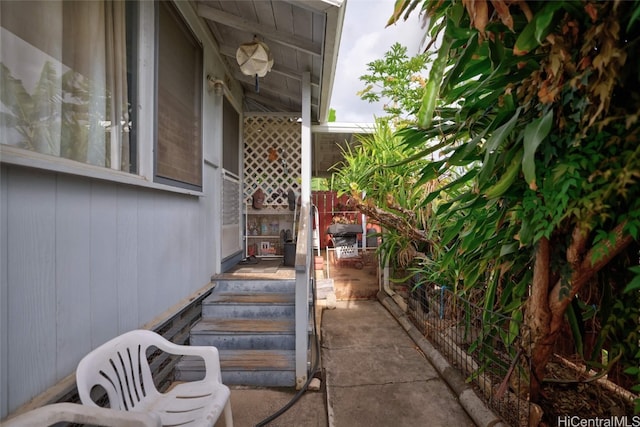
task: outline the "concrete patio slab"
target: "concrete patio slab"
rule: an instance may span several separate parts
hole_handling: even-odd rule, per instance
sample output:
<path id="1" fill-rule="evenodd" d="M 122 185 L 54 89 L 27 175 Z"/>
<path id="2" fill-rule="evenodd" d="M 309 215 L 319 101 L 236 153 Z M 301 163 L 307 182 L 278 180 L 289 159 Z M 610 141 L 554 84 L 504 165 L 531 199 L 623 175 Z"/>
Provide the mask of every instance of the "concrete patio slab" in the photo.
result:
<path id="1" fill-rule="evenodd" d="M 334 310 L 324 310 L 322 322 L 323 339 L 322 348 L 323 364 L 326 374 L 327 400 L 329 425 L 337 427 L 365 426 L 369 427 L 382 426 L 471 426 L 475 425 L 445 382 L 398 323 L 378 301 L 359 301 L 340 305 Z"/>
<path id="2" fill-rule="evenodd" d="M 386 346 L 358 347 L 337 349 L 332 348 L 330 352 L 325 352 L 323 363 L 327 369 L 328 380 L 332 386 L 341 387 L 348 387 L 357 386 L 371 380 L 373 374 L 376 384 L 402 383 L 416 381 L 427 381 L 438 377 L 436 370 L 431 366 L 425 363 L 425 358 L 414 348 Z"/>
<path id="3" fill-rule="evenodd" d="M 267 388 L 263 389 L 236 387 L 231 387 L 231 403 L 235 427 L 252 427 L 256 425 L 277 412 L 287 404 L 295 394 L 295 389 L 281 389 Z M 328 424 L 324 390 L 318 391 L 308 391 L 302 395 L 298 401 L 280 416 L 267 424 L 270 427 L 290 427 L 294 426 L 317 427 L 326 427 Z M 214 427 L 224 427 L 224 420 L 219 420 Z"/>
<path id="4" fill-rule="evenodd" d="M 365 384 L 358 386 L 342 387 L 332 385 L 330 394 L 333 417 L 333 425 L 337 427 L 427 426 L 431 427 L 444 426 L 451 426 L 462 427 L 475 425 L 463 410 L 459 406 L 456 400 L 444 382 L 437 378 L 429 381 L 419 380 L 402 383 L 398 382 L 383 384 Z"/>

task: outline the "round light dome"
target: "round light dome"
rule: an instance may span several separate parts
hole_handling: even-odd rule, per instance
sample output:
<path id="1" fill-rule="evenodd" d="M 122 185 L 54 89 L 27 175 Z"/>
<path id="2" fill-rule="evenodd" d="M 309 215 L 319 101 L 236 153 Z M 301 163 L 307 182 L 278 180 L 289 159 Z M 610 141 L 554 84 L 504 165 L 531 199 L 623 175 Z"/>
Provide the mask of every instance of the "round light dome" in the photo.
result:
<path id="1" fill-rule="evenodd" d="M 253 76 L 264 77 L 271 69 L 273 65 L 273 60 L 269 48 L 265 43 L 258 41 L 254 41 L 252 42 L 243 44 L 237 49 L 236 56 L 237 63 L 238 63 L 243 74 Z"/>

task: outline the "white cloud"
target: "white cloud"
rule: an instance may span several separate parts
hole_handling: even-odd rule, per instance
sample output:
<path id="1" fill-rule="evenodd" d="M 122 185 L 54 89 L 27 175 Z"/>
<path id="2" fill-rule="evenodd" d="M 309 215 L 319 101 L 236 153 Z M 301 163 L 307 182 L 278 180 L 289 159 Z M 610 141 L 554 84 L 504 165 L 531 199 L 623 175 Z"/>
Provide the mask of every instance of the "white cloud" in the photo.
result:
<path id="1" fill-rule="evenodd" d="M 331 107 L 336 110 L 338 122 L 373 122 L 375 116 L 380 116 L 384 114 L 381 103 L 372 104 L 361 100 L 356 93 L 364 88 L 364 83 L 358 79 L 367 72 L 367 64 L 377 59 L 381 59 L 394 43 L 398 42 L 407 47 L 410 57 L 418 52 L 424 31 L 421 27 L 417 12 L 415 11 L 408 21 L 403 21 L 385 28 L 387 21 L 393 12 L 394 0 L 347 0 L 347 5 L 331 102 Z"/>

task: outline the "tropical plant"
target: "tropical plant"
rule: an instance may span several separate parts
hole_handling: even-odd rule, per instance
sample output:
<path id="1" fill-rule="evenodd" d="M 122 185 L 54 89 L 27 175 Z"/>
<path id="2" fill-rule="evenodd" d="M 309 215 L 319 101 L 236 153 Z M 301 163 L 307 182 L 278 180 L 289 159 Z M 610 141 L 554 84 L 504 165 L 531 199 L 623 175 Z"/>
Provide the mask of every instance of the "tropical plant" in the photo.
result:
<path id="1" fill-rule="evenodd" d="M 407 138 L 422 134 L 425 141 L 437 137 L 451 148 L 437 175 L 445 173 L 452 165 L 469 165 L 475 171 L 469 178 L 469 190 L 450 206 L 465 213 L 465 225 L 453 224 L 460 232 L 451 249 L 468 264 L 497 271 L 486 285 L 485 307 L 497 306 L 514 314 L 524 310 L 523 342 L 532 342 L 526 351 L 532 367 L 531 390 L 533 400 L 539 399 L 542 381 L 569 306 L 592 288 L 607 286 L 614 295 L 620 295 L 636 273 L 627 268 L 637 264 L 637 243 L 640 212 L 638 179 L 640 175 L 639 115 L 640 109 L 640 69 L 637 57 L 630 56 L 640 42 L 639 2 L 506 2 L 499 0 L 488 2 L 397 1 L 393 21 L 418 3 L 431 20 L 431 37 L 442 34 L 442 43 L 431 70 L 416 127 L 403 131 Z M 465 287 L 477 286 L 479 274 L 464 275 Z M 625 361 L 638 365 L 637 340 Z M 633 304 L 637 298 L 629 298 L 622 303 Z M 616 281 L 597 279 L 614 276 Z"/>
<path id="2" fill-rule="evenodd" d="M 353 206 L 386 228 L 385 237 L 378 251 L 394 264 L 406 266 L 422 248 L 422 243 L 427 242 L 426 225 L 430 207 L 423 204 L 423 197 L 429 193 L 429 183 L 418 183 L 419 166 L 428 164 L 428 159 L 418 158 L 409 163 L 405 160 L 412 150 L 401 146 L 402 140 L 394 135 L 393 129 L 388 120 L 377 119 L 374 133 L 370 135 L 358 135 L 358 144 L 343 149 L 343 161 L 332 168 L 334 170 L 333 185 L 340 195 L 346 193 L 350 195 Z M 415 152 L 421 151 L 414 148 Z"/>
<path id="3" fill-rule="evenodd" d="M 408 150 L 404 160 L 421 162 L 437 149 L 440 157 L 410 170 L 419 170 L 416 185 L 447 177 L 438 188 L 419 197 L 418 211 L 437 201 L 433 234 L 438 235 L 424 267 L 430 278 L 448 280 L 457 277 L 461 291 L 483 288 L 484 307 L 522 319 L 520 346 L 531 367 L 530 388 L 532 401 L 539 400 L 547 366 L 566 319 L 574 326 L 574 342 L 581 343 L 580 326 L 589 314 L 605 326 L 589 359 L 600 362 L 601 348 L 609 351 L 607 363 L 620 362 L 640 383 L 638 339 L 616 341 L 622 332 L 640 337 L 637 307 L 640 290 L 638 261 L 640 218 L 640 56 L 636 55 L 640 38 L 640 2 L 608 2 L 574 1 L 535 2 L 494 0 L 486 1 L 397 0 L 390 24 L 406 17 L 417 9 L 429 17 L 428 36 L 441 42 L 431 67 L 415 125 L 399 130 L 396 135 Z M 373 200 L 377 188 L 362 187 Z M 451 173 L 461 167 L 464 173 Z"/>
<path id="4" fill-rule="evenodd" d="M 417 54 L 410 58 L 407 54 L 407 48 L 398 43 L 394 43 L 389 50 L 384 54 L 384 58 L 375 60 L 367 64 L 367 73 L 359 78 L 366 83 L 365 88 L 358 92 L 358 96 L 369 102 L 387 101 L 383 106 L 383 110 L 390 115 L 386 118 L 396 121 L 413 120 L 419 108 L 423 96 L 426 83 L 423 75 L 428 65 L 429 57 L 425 54 Z"/>

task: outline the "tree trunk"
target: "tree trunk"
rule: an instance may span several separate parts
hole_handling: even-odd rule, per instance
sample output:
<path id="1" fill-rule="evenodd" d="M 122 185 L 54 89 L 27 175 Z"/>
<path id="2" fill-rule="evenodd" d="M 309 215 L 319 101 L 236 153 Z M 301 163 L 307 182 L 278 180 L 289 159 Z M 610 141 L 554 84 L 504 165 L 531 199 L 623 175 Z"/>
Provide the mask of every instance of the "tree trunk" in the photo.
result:
<path id="1" fill-rule="evenodd" d="M 539 399 L 546 361 L 545 359 L 553 344 L 553 340 L 550 334 L 551 314 L 548 304 L 550 268 L 550 251 L 548 238 L 544 237 L 538 242 L 536 250 L 531 290 L 531 294 L 525 305 L 525 328 L 522 335 L 525 348 L 530 345 L 531 376 L 530 395 L 532 401 L 537 402 Z"/>
<path id="2" fill-rule="evenodd" d="M 633 241 L 632 237 L 623 233 L 625 223 L 621 223 L 613 231 L 616 237 L 614 241 L 605 238 L 587 252 L 588 233 L 577 226 L 572 234 L 572 240 L 566 252 L 567 263 L 571 268 L 571 274 L 568 280 L 557 279 L 551 288 L 551 277 L 556 277 L 549 267 L 550 261 L 549 241 L 545 238 L 541 238 L 536 251 L 531 295 L 527 301 L 523 337 L 523 345 L 531 344 L 531 401 L 539 402 L 546 367 L 553 353 L 554 346 L 559 336 L 567 307 L 582 288 L 586 284 L 604 267 Z M 594 262 L 594 254 L 601 254 Z"/>

